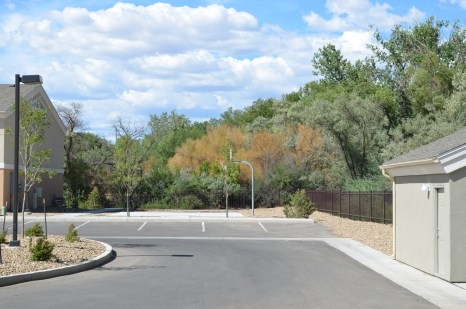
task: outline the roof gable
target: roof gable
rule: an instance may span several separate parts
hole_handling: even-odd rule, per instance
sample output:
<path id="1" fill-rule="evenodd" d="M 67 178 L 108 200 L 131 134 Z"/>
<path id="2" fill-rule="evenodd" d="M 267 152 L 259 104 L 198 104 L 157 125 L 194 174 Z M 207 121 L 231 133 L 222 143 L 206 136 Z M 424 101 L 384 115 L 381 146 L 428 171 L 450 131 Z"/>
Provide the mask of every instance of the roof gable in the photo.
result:
<path id="1" fill-rule="evenodd" d="M 417 175 L 450 173 L 466 166 L 466 128 L 447 136 L 395 158 L 384 163 L 380 168 L 385 172 L 393 176 Z"/>
<path id="2" fill-rule="evenodd" d="M 64 133 L 66 133 L 66 128 L 63 122 L 59 116 L 55 108 L 42 86 L 43 85 L 21 84 L 20 89 L 20 96 L 28 100 L 34 100 L 40 97 L 42 102 L 50 113 L 53 119 L 57 122 Z M 6 84 L 0 84 L 0 118 L 6 118 L 13 113 L 11 108 L 14 103 L 15 95 L 14 86 Z"/>

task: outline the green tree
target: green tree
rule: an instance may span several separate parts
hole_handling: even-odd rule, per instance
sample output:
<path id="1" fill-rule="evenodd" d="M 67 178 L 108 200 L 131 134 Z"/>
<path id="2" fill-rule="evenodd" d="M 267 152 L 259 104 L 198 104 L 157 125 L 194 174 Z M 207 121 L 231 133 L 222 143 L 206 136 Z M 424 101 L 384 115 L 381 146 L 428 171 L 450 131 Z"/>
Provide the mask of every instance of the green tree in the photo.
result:
<path id="1" fill-rule="evenodd" d="M 241 110 L 234 110 L 230 108 L 221 115 L 217 125 L 227 125 L 232 127 L 245 128 L 249 124 L 253 123 L 258 118 L 266 120 L 271 119 L 275 115 L 276 111 L 276 107 L 277 101 L 274 99 L 258 99 L 249 106 Z"/>
<path id="2" fill-rule="evenodd" d="M 232 153 L 231 155 L 232 147 L 232 143 L 228 142 L 221 147 L 220 151 L 223 155 L 225 159 L 221 166 L 221 178 L 224 184 L 223 186 L 224 190 L 225 198 L 226 213 L 228 217 L 228 207 L 229 209 L 228 201 L 229 195 L 238 190 L 239 188 L 239 183 L 238 185 L 240 172 L 239 166 L 232 161 Z"/>
<path id="3" fill-rule="evenodd" d="M 312 123 L 320 128 L 332 138 L 339 147 L 342 156 L 349 172 L 353 179 L 363 178 L 370 174 L 371 168 L 379 162 L 381 146 L 386 140 L 386 136 L 381 128 L 387 120 L 385 118 L 381 108 L 369 100 L 361 98 L 355 95 L 351 95 L 350 97 L 342 96 L 334 102 L 318 101 L 313 107 L 313 114 Z"/>
<path id="4" fill-rule="evenodd" d="M 327 45 L 319 49 L 314 55 L 312 62 L 313 66 L 315 70 L 313 75 L 321 76 L 324 82 L 335 83 L 341 83 L 347 79 L 347 67 L 349 66 L 349 62 L 345 59 L 340 51 L 336 49 L 335 45 L 331 44 L 327 44 Z"/>
<path id="5" fill-rule="evenodd" d="M 105 201 L 105 196 L 115 196 L 113 191 L 114 185 L 112 176 L 114 146 L 108 141 L 94 134 L 85 132 L 75 132 L 73 135 L 73 144 L 69 168 L 66 174 L 64 188 L 65 201 L 68 207 L 77 207 L 79 202 L 83 201 L 94 187 L 98 187 L 101 201 Z"/>
<path id="6" fill-rule="evenodd" d="M 449 28 L 449 22 L 440 20 L 431 17 L 423 23 L 419 23 L 412 28 L 405 29 L 400 25 L 396 25 L 387 40 L 377 29 L 374 33 L 377 44 L 369 45 L 374 55 L 374 59 L 380 63 L 379 70 L 380 82 L 390 87 L 397 94 L 397 116 L 399 120 L 411 117 L 418 113 L 427 114 L 443 108 L 444 100 L 451 94 L 453 77 L 457 69 L 464 70 L 466 43 L 466 32 L 456 24 Z M 450 37 L 446 41 L 444 31 L 450 29 Z"/>
<path id="7" fill-rule="evenodd" d="M 453 83 L 454 89 L 453 93 L 447 101 L 446 104 L 446 109 L 450 119 L 455 119 L 459 123 L 466 126 L 466 69 L 464 72 L 458 71 L 454 77 Z"/>
<path id="8" fill-rule="evenodd" d="M 463 128 L 466 124 L 453 117 L 447 111 L 438 111 L 427 117 L 420 114 L 412 118 L 405 119 L 401 124 L 390 132 L 391 139 L 389 143 L 387 143 L 383 150 L 383 159 L 388 160 L 408 152 L 445 136 Z"/>
<path id="9" fill-rule="evenodd" d="M 82 184 L 84 182 L 82 178 L 85 174 L 86 167 L 84 162 L 76 158 L 75 142 L 75 138 L 77 134 L 77 130 L 84 129 L 84 123 L 82 119 L 82 113 L 83 105 L 79 103 L 73 103 L 69 106 L 61 105 L 57 105 L 57 111 L 65 125 L 67 129 L 64 146 L 65 154 L 64 183 L 65 198 L 68 207 L 77 207 L 79 201 L 83 191 Z"/>
<path id="10" fill-rule="evenodd" d="M 152 146 L 152 140 L 148 139 L 143 139 L 145 127 L 126 124 L 119 118 L 114 125 L 118 137 L 115 144 L 114 161 L 114 177 L 115 183 L 125 192 L 127 213 L 128 217 L 130 213 L 130 199 L 135 194 L 139 187 L 147 176 L 146 163 L 149 157 L 150 150 Z"/>
<path id="11" fill-rule="evenodd" d="M 51 149 L 44 149 L 43 145 L 45 141 L 46 131 L 51 123 L 49 114 L 46 108 L 39 102 L 34 102 L 20 98 L 20 107 L 21 115 L 20 119 L 19 144 L 19 154 L 22 167 L 20 171 L 23 181 L 23 195 L 22 210 L 23 238 L 24 236 L 24 213 L 28 194 L 31 188 L 37 183 L 41 183 L 43 175 L 47 175 L 51 177 L 55 174 L 54 170 L 44 167 L 50 160 L 52 152 Z"/>
<path id="12" fill-rule="evenodd" d="M 176 148 L 182 145 L 187 139 L 196 139 L 206 134 L 206 123 L 202 123 L 196 122 L 192 124 L 186 116 L 177 114 L 173 110 L 170 114 L 166 113 L 163 113 L 159 116 L 152 114 L 148 125 L 151 132 L 145 137 L 153 142 L 153 151 L 151 155 L 157 158 L 158 161 L 165 163 L 175 154 Z"/>
<path id="13" fill-rule="evenodd" d="M 102 205 L 98 188 L 96 187 L 94 187 L 91 192 L 90 192 L 86 201 L 86 208 L 89 209 L 97 209 L 102 208 Z"/>

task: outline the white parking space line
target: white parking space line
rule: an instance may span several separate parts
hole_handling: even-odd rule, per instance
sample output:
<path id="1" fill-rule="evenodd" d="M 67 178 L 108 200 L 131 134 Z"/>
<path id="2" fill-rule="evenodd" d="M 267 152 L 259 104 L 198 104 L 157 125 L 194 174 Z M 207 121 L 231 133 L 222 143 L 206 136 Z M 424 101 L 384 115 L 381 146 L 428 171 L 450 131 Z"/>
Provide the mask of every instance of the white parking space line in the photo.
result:
<path id="1" fill-rule="evenodd" d="M 258 223 L 261 227 L 266 233 L 270 233 L 269 232 L 264 226 L 261 222 L 258 222 Z"/>
<path id="2" fill-rule="evenodd" d="M 86 222 L 76 227 L 75 226 L 75 230 L 76 230 L 85 225 L 91 222 L 89 221 Z"/>
<path id="3" fill-rule="evenodd" d="M 143 229 L 143 228 L 147 223 L 148 222 L 144 222 L 138 229 L 137 231 L 139 231 Z"/>
<path id="4" fill-rule="evenodd" d="M 205 222 L 202 222 L 202 232 L 205 232 Z"/>
<path id="5" fill-rule="evenodd" d="M 34 222 L 36 221 L 27 221 L 29 222 L 25 222 L 24 225 L 26 225 Z M 9 228 L 6 229 L 9 230 L 11 229 L 12 231 L 13 227 L 9 227 Z"/>

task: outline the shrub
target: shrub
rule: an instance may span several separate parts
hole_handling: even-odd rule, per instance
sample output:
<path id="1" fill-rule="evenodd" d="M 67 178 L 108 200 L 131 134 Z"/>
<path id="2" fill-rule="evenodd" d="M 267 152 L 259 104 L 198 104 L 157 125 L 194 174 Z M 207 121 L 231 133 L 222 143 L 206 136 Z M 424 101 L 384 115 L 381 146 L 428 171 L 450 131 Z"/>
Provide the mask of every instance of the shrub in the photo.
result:
<path id="1" fill-rule="evenodd" d="M 68 228 L 68 231 L 66 235 L 65 236 L 65 240 L 69 242 L 76 242 L 80 241 L 80 236 L 79 238 L 78 233 L 76 229 L 74 224 L 70 224 Z"/>
<path id="2" fill-rule="evenodd" d="M 200 198 L 194 195 L 187 195 L 182 197 L 181 202 L 179 206 L 182 209 L 200 209 L 204 208 L 204 204 Z"/>
<path id="3" fill-rule="evenodd" d="M 25 231 L 25 235 L 28 236 L 32 237 L 34 236 L 39 237 L 44 236 L 44 234 L 42 226 L 38 223 L 36 223 L 33 227 L 29 228 Z"/>
<path id="4" fill-rule="evenodd" d="M 141 206 L 138 208 L 143 210 L 150 209 L 172 209 L 173 207 L 173 205 L 167 202 L 161 201 L 156 201 L 152 202 L 149 202 L 141 205 Z"/>
<path id="5" fill-rule="evenodd" d="M 92 191 L 89 194 L 87 199 L 85 203 L 87 209 L 97 209 L 102 208 L 102 205 L 98 188 L 96 187 L 94 187 Z"/>
<path id="6" fill-rule="evenodd" d="M 7 230 L 3 230 L 1 234 L 0 235 L 0 243 L 7 243 Z"/>
<path id="7" fill-rule="evenodd" d="M 284 205 L 284 213 L 287 218 L 308 218 L 315 210 L 313 203 L 309 200 L 305 193 L 305 190 L 300 190 L 293 194 L 289 204 Z"/>
<path id="8" fill-rule="evenodd" d="M 32 246 L 32 238 L 30 239 L 29 246 L 29 250 L 31 253 L 31 260 L 34 261 L 47 261 L 54 257 L 53 253 L 52 253 L 54 248 L 54 244 L 42 237 L 41 237 L 37 239 L 36 243 Z"/>

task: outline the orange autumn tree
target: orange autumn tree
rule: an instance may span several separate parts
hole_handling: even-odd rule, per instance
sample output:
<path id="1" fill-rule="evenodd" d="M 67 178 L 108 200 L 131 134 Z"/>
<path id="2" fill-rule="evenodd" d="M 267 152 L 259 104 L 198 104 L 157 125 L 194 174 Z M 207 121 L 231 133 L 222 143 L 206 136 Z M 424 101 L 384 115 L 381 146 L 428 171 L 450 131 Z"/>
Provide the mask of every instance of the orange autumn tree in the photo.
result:
<path id="1" fill-rule="evenodd" d="M 282 161 L 285 156 L 291 155 L 290 150 L 284 146 L 286 139 L 280 134 L 269 131 L 259 131 L 253 133 L 250 139 L 248 150 L 244 153 L 245 160 L 250 161 L 254 167 L 255 173 L 258 177 L 262 177 L 264 175 L 277 164 Z"/>
<path id="2" fill-rule="evenodd" d="M 323 148 L 323 142 L 322 137 L 319 131 L 305 126 L 301 124 L 299 124 L 296 130 L 296 144 L 295 148 L 296 152 L 296 156 L 305 164 L 314 169 L 319 167 L 319 158 L 322 154 L 321 152 Z"/>
<path id="3" fill-rule="evenodd" d="M 206 162 L 211 165 L 225 161 L 224 154 L 220 151 L 226 146 L 230 147 L 233 149 L 242 149 L 245 145 L 245 136 L 240 129 L 224 125 L 217 127 L 207 127 L 207 135 L 195 140 L 188 140 L 176 150 L 175 154 L 168 162 L 169 167 L 173 170 L 191 169 L 195 171 L 199 171 L 202 164 Z"/>
<path id="4" fill-rule="evenodd" d="M 225 125 L 217 127 L 208 127 L 206 135 L 199 139 L 187 141 L 177 149 L 175 155 L 168 161 L 169 167 L 173 170 L 191 169 L 198 172 L 203 165 L 218 166 L 225 161 L 224 155 L 220 150 L 226 146 L 232 148 L 234 160 L 246 160 L 254 166 L 255 174 L 258 178 L 262 177 L 275 166 L 285 161 L 296 160 L 300 161 L 310 168 L 319 168 L 319 158 L 323 144 L 321 136 L 319 132 L 303 125 L 299 125 L 284 132 L 279 133 L 265 130 L 253 132 L 247 135 L 237 128 Z M 241 180 L 250 180 L 250 171 L 247 166 L 241 165 Z M 289 143 L 289 135 L 295 136 L 295 143 Z"/>

